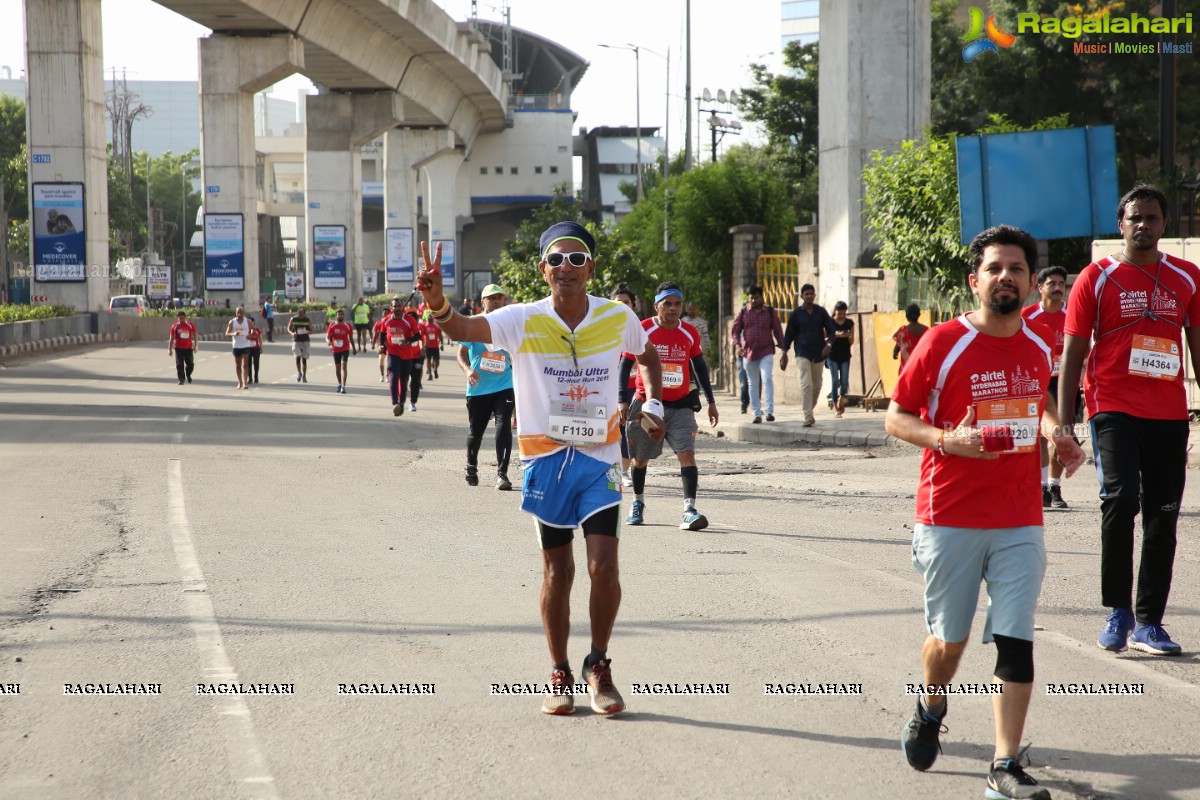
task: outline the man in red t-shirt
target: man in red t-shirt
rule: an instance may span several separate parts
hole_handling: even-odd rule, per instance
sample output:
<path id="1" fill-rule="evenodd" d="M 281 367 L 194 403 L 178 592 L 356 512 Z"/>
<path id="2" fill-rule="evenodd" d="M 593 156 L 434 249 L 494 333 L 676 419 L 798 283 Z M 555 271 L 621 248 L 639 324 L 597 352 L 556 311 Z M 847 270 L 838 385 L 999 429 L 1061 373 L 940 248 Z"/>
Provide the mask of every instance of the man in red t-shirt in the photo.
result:
<path id="1" fill-rule="evenodd" d="M 1058 376 L 1063 347 L 1066 316 L 1065 306 L 1067 271 L 1062 266 L 1049 266 L 1037 272 L 1037 286 L 1041 301 L 1022 309 L 1022 317 L 1035 325 L 1042 325 L 1052 338 L 1052 371 L 1049 389 L 1050 396 L 1057 398 Z M 1042 470 L 1042 509 L 1051 508 L 1061 509 L 1069 507 L 1061 495 L 1062 466 L 1054 456 L 1052 449 L 1044 438 L 1039 441 Z"/>
<path id="2" fill-rule="evenodd" d="M 185 311 L 181 310 L 177 312 L 177 322 L 173 324 L 169 332 L 168 347 L 168 354 L 175 357 L 178 384 L 191 383 L 194 369 L 194 354 L 198 345 L 198 334 L 196 326 L 188 320 Z"/>
<path id="3" fill-rule="evenodd" d="M 939 752 L 938 738 L 947 709 L 944 687 L 951 683 L 968 640 L 981 582 L 986 581 L 990 600 L 982 639 L 997 647 L 993 701 L 996 735 L 994 758 L 987 778 L 989 797 L 1049 797 L 1022 769 L 1016 758 L 1032 691 L 1034 614 L 1046 565 L 1041 506 L 1037 500 L 1039 434 L 1053 436 L 1069 477 L 1086 458 L 1076 442 L 1059 426 L 1054 400 L 1046 393 L 1051 371 L 1051 344 L 1021 318 L 1020 302 L 1034 286 L 1030 264 L 1037 259 L 1034 237 L 1016 228 L 1000 225 L 977 234 L 968 251 L 973 267 L 968 284 L 980 301 L 979 308 L 924 333 L 899 378 L 884 424 L 888 433 L 923 448 L 917 498 L 912 561 L 925 580 L 925 611 L 928 634 L 922 649 L 923 681 L 916 709 L 902 736 L 902 746 L 910 766 L 920 771 L 931 768 Z"/>
<path id="4" fill-rule="evenodd" d="M 627 425 L 634 499 L 626 524 L 641 525 L 644 521 L 644 488 L 649 461 L 661 455 L 663 440 L 667 441 L 677 455 L 683 487 L 684 509 L 679 528 L 685 530 L 700 530 L 708 526 L 707 518 L 697 511 L 695 503 L 698 485 L 698 469 L 695 458 L 695 440 L 698 430 L 695 413 L 700 407 L 698 392 L 702 389 L 707 401 L 707 413 L 711 425 L 717 425 L 718 414 L 698 331 L 691 325 L 680 320 L 683 310 L 683 292 L 675 282 L 665 282 L 658 287 L 655 297 L 656 316 L 641 321 L 651 343 L 657 350 L 662 367 L 662 403 L 665 409 L 666 435 L 656 441 L 641 425 Z M 621 405 L 622 419 L 636 419 L 647 397 L 639 369 L 632 404 L 624 391 Z M 621 386 L 625 386 L 635 361 L 633 356 L 624 353 L 619 374 Z M 694 374 L 699 390 L 693 391 L 691 387 Z"/>
<path id="5" fill-rule="evenodd" d="M 430 379 L 437 379 L 440 362 L 440 351 L 443 345 L 443 339 L 440 327 L 430 319 L 431 313 L 428 309 L 422 310 L 418 309 L 418 313 L 421 317 L 420 327 L 423 339 L 426 377 Z"/>
<path id="6" fill-rule="evenodd" d="M 423 362 L 425 354 L 425 336 L 420 316 L 411 301 L 404 311 L 419 336 L 418 340 L 408 342 L 403 351 L 403 358 L 409 362 L 408 410 L 415 413 L 422 385 Z"/>
<path id="7" fill-rule="evenodd" d="M 1182 651 L 1161 626 L 1171 585 L 1178 519 L 1185 481 L 1189 416 L 1182 367 L 1184 332 L 1196 374 L 1200 372 L 1200 271 L 1194 263 L 1162 253 L 1157 246 L 1166 225 L 1166 197 L 1156 186 L 1137 186 L 1122 197 L 1116 214 L 1125 244 L 1122 251 L 1088 265 L 1076 280 L 1067 314 L 1059 396 L 1064 415 L 1074 414 L 1074 387 L 1084 366 L 1084 391 L 1101 498 L 1101 584 L 1103 605 L 1111 610 L 1097 645 L 1118 653 L 1128 647 L 1156 655 L 1174 655 Z M 1132 596 L 1135 517 L 1142 512 L 1143 541 L 1135 607 Z"/>
<path id="8" fill-rule="evenodd" d="M 382 320 L 378 340 L 381 354 L 386 354 L 390 393 L 394 417 L 404 414 L 404 406 L 413 362 L 410 357 L 410 344 L 414 342 L 420 345 L 420 333 L 412 318 L 405 313 L 404 301 L 399 298 L 393 298 L 389 315 Z"/>
<path id="9" fill-rule="evenodd" d="M 345 321 L 344 309 L 337 309 L 334 322 L 327 327 L 326 338 L 333 355 L 337 385 L 336 392 L 344 394 L 348 375 L 348 363 L 351 350 L 357 355 L 358 349 L 354 339 L 354 327 Z"/>
<path id="10" fill-rule="evenodd" d="M 391 316 L 391 310 L 385 311 L 380 320 L 374 323 L 372 330 L 372 349 L 377 350 L 379 354 L 378 363 L 380 378 L 380 382 L 386 382 L 386 341 L 385 326 Z"/>

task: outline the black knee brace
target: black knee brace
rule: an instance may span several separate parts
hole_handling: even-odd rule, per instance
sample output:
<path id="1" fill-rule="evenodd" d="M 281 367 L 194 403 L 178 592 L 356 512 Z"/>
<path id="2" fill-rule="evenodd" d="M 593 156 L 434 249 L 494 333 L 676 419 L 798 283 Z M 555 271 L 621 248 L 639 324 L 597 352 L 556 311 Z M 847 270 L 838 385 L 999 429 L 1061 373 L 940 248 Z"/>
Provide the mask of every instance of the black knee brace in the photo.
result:
<path id="1" fill-rule="evenodd" d="M 997 657 L 994 675 L 1004 681 L 1018 683 L 1033 683 L 1034 677 L 1033 642 L 1026 640 L 999 635 L 994 635 L 994 641 L 997 648 Z"/>

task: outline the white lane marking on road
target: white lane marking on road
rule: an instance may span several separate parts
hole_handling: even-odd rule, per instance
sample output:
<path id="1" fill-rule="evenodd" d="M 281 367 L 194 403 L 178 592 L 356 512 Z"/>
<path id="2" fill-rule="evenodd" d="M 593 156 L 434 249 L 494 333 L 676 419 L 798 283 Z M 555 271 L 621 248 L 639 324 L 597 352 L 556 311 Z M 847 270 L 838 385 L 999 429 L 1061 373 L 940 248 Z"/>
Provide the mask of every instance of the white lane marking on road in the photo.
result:
<path id="1" fill-rule="evenodd" d="M 204 576 L 196 555 L 184 504 L 181 461 L 172 458 L 168 463 L 168 525 L 182 582 L 189 585 L 182 598 L 193 632 L 197 647 L 205 661 L 206 682 L 239 683 L 239 677 L 228 657 Z M 247 796 L 260 800 L 278 800 L 278 794 L 257 740 L 249 708 L 240 695 L 221 695 L 214 698 L 216 712 L 221 718 L 233 777 L 247 786 Z"/>

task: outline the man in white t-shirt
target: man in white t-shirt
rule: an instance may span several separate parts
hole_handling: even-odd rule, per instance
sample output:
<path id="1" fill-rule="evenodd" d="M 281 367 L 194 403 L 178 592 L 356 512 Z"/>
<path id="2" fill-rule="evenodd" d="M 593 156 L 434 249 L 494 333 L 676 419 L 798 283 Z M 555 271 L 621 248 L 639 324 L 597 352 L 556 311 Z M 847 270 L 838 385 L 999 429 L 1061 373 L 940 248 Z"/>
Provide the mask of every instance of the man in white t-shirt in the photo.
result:
<path id="1" fill-rule="evenodd" d="M 247 389 L 249 381 L 249 355 L 252 348 L 249 338 L 250 326 L 245 314 L 244 307 L 238 306 L 235 312 L 235 316 L 227 325 L 226 335 L 231 338 L 233 355 L 235 360 L 235 369 L 238 380 L 237 390 Z"/>
<path id="2" fill-rule="evenodd" d="M 606 650 L 621 599 L 618 566 L 621 490 L 620 466 L 619 357 L 623 351 L 636 356 L 649 395 L 637 423 L 660 440 L 665 432 L 660 361 L 635 313 L 622 303 L 587 294 L 587 285 L 596 271 L 594 237 L 580 224 L 562 221 L 548 228 L 541 237 L 539 268 L 552 293 L 539 302 L 513 304 L 484 315 L 464 317 L 455 312 L 442 292 L 440 244 L 431 262 L 426 242 L 421 243 L 423 267 L 416 280 L 435 321 L 452 340 L 489 343 L 511 353 L 523 475 L 522 509 L 535 516 L 543 558 L 541 614 L 553 665 L 542 713 L 558 715 L 573 713 L 575 684 L 567 656 L 570 595 L 574 572 L 572 542 L 575 527 L 583 528 L 591 580 L 591 650 L 583 663 L 582 676 L 587 683 L 594 712 L 611 715 L 626 708 L 613 682 Z"/>

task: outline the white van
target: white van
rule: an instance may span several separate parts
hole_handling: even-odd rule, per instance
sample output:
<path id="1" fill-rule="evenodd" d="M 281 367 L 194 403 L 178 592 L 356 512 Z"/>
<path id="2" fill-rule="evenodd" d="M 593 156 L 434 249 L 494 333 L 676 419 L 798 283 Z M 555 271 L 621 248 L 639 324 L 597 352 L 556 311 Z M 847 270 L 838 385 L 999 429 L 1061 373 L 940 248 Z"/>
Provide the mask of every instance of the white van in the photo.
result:
<path id="1" fill-rule="evenodd" d="M 109 312 L 116 314 L 143 316 L 150 309 L 150 305 L 147 299 L 144 295 L 121 295 L 110 298 Z"/>

